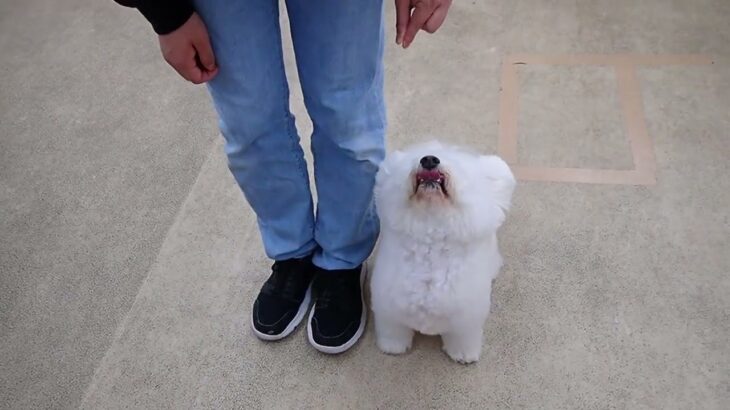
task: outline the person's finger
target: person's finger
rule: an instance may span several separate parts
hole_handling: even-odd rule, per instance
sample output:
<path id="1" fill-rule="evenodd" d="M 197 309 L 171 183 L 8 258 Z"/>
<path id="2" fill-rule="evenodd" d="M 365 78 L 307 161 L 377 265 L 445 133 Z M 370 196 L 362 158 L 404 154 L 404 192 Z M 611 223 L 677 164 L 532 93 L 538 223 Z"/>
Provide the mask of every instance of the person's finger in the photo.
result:
<path id="1" fill-rule="evenodd" d="M 218 68 L 217 67 L 211 71 L 203 71 L 202 74 L 201 82 L 205 83 L 211 80 L 216 76 L 218 72 Z"/>
<path id="2" fill-rule="evenodd" d="M 396 16 L 396 44 L 401 45 L 403 40 L 403 37 L 407 27 L 410 17 L 411 6 L 410 5 L 410 0 L 395 0 Z"/>
<path id="3" fill-rule="evenodd" d="M 423 26 L 433 13 L 433 6 L 424 2 L 417 3 L 412 15 L 410 17 L 403 40 L 403 47 L 406 48 L 413 42 L 417 33 Z"/>
<path id="4" fill-rule="evenodd" d="M 440 27 L 443 23 L 446 17 L 448 10 L 447 6 L 438 6 L 430 17 L 424 24 L 423 29 L 427 32 L 432 34 L 436 32 Z"/>
<path id="5" fill-rule="evenodd" d="M 169 62 L 177 72 L 185 79 L 195 84 L 198 84 L 202 82 L 202 76 L 203 72 L 196 62 L 195 54 L 195 50 L 191 45 L 189 52 L 185 53 L 176 59 Z"/>
<path id="6" fill-rule="evenodd" d="M 177 69 L 178 73 L 184 78 L 189 81 L 195 84 L 200 84 L 203 82 L 202 78 L 204 73 L 201 69 L 196 66 L 191 67 L 186 67 Z"/>
<path id="7" fill-rule="evenodd" d="M 203 68 L 210 72 L 216 68 L 214 55 L 209 39 L 207 35 L 203 35 L 193 40 L 193 45 L 197 53 L 199 60 L 203 67 Z"/>

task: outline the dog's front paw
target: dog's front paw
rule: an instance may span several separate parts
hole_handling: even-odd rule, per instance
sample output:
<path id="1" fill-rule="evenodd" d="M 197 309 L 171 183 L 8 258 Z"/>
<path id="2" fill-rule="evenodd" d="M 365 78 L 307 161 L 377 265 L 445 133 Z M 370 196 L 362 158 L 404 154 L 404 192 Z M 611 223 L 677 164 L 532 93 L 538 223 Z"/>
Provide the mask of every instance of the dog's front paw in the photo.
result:
<path id="1" fill-rule="evenodd" d="M 390 354 L 403 354 L 410 349 L 414 333 L 412 329 L 394 321 L 390 320 L 387 317 L 375 315 L 376 343 L 379 349 L 385 353 Z"/>
<path id="2" fill-rule="evenodd" d="M 464 364 L 472 363 L 478 361 L 480 357 L 482 349 L 481 333 L 471 333 L 458 335 L 450 334 L 442 336 L 443 344 L 443 349 L 450 358 L 455 361 Z"/>
<path id="3" fill-rule="evenodd" d="M 463 364 L 467 364 L 476 362 L 480 359 L 481 349 L 464 350 L 456 349 L 450 349 L 444 345 L 444 350 L 451 359 L 459 363 Z"/>
<path id="4" fill-rule="evenodd" d="M 397 355 L 402 354 L 409 350 L 411 346 L 411 338 L 406 339 L 400 339 L 381 337 L 376 337 L 376 343 L 379 349 L 383 352 L 389 354 Z"/>

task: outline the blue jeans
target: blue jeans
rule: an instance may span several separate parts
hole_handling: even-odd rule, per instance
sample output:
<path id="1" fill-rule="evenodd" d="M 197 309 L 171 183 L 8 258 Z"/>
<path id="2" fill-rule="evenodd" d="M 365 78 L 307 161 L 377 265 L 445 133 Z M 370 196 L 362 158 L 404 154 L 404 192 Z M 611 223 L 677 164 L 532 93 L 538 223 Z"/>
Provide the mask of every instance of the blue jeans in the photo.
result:
<path id="1" fill-rule="evenodd" d="M 325 269 L 351 269 L 362 263 L 371 253 L 379 233 L 379 223 L 373 203 L 373 188 L 376 171 L 384 156 L 385 111 L 383 99 L 383 0 L 286 0 L 299 75 L 307 111 L 314 125 L 311 148 L 314 158 L 314 173 L 318 199 L 315 213 L 309 182 L 307 166 L 289 106 L 289 90 L 284 68 L 277 0 L 197 0 L 195 8 L 207 25 L 220 73 L 208 84 L 219 118 L 230 170 L 256 214 L 267 257 L 276 260 L 302 257 L 312 254 L 316 265 Z"/>

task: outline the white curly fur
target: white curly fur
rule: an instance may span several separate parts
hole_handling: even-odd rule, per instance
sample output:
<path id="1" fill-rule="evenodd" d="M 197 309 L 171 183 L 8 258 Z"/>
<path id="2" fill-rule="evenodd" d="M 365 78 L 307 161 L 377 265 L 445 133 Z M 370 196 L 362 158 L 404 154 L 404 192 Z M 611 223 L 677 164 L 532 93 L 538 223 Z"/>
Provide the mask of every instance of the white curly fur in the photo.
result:
<path id="1" fill-rule="evenodd" d="M 506 163 L 496 156 L 481 156 L 459 148 L 433 142 L 391 153 L 380 167 L 375 190 L 378 211 L 381 219 L 381 238 L 371 281 L 372 308 L 374 313 L 377 346 L 383 351 L 392 354 L 405 353 L 410 347 L 414 331 L 432 335 L 441 335 L 445 352 L 456 361 L 466 363 L 478 360 L 482 349 L 483 327 L 489 312 L 491 285 L 502 265 L 497 243 L 497 231 L 504 221 L 515 185 L 515 179 Z M 420 167 L 419 160 L 426 155 L 434 155 L 440 159 L 439 170 L 446 175 L 445 185 L 446 197 L 439 189 L 416 193 L 414 176 Z"/>

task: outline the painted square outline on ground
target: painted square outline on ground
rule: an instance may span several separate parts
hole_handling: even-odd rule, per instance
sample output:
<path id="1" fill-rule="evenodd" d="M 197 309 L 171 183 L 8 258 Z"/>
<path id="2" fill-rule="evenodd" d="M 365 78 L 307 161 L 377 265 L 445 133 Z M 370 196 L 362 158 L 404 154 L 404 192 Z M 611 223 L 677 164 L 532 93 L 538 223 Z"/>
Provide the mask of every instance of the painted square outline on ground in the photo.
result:
<path id="1" fill-rule="evenodd" d="M 502 65 L 499 120 L 498 153 L 510 165 L 517 179 L 531 181 L 606 184 L 651 185 L 656 184 L 656 166 L 653 143 L 647 129 L 643 103 L 637 69 L 642 66 L 700 65 L 714 64 L 712 58 L 704 55 L 662 55 L 616 54 L 607 55 L 595 54 L 566 55 L 514 54 L 505 56 Z M 627 170 L 539 167 L 518 164 L 517 148 L 518 142 L 519 87 L 518 65 L 579 66 L 583 65 L 612 67 L 616 74 L 619 103 L 626 133 L 631 147 L 634 169 Z"/>

